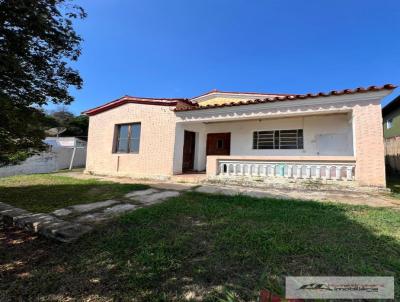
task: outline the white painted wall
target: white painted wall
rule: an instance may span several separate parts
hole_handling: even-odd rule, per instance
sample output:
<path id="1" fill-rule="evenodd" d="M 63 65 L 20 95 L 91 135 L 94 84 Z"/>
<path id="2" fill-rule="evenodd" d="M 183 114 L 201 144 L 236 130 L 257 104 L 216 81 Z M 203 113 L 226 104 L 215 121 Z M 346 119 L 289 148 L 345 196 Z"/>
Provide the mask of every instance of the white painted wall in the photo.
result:
<path id="1" fill-rule="evenodd" d="M 65 169 L 69 168 L 71 158 L 73 150 L 72 148 L 59 148 L 55 147 L 57 148 L 53 148 L 51 152 L 42 152 L 39 154 L 30 157 L 19 165 L 13 165 L 2 167 L 0 169 L 0 177 L 4 177 L 23 174 L 29 174 L 48 173 L 57 171 L 61 169 Z M 73 164 L 73 167 L 84 167 L 86 160 L 86 148 L 81 149 L 77 149 L 76 152 Z"/>
<path id="2" fill-rule="evenodd" d="M 0 169 L 0 177 L 4 177 L 23 174 L 27 174 L 46 173 L 57 171 L 56 158 L 54 153 L 43 152 L 41 154 L 33 156 L 29 158 L 19 165 L 13 165 L 2 167 Z"/>
<path id="3" fill-rule="evenodd" d="M 208 133 L 231 132 L 231 155 L 242 156 L 319 156 L 354 156 L 352 132 L 351 115 L 345 114 L 319 115 L 277 119 L 268 119 L 233 122 L 209 123 L 210 124 L 199 123 L 185 124 L 187 123 L 178 124 L 176 134 L 176 139 L 174 159 L 174 173 L 180 173 L 182 165 L 182 155 L 184 130 L 192 131 L 196 132 L 196 142 L 195 165 L 196 170 L 205 170 L 206 164 L 206 138 Z M 252 150 L 253 132 L 267 130 L 288 130 L 290 129 L 303 129 L 304 133 L 304 149 L 300 150 Z"/>

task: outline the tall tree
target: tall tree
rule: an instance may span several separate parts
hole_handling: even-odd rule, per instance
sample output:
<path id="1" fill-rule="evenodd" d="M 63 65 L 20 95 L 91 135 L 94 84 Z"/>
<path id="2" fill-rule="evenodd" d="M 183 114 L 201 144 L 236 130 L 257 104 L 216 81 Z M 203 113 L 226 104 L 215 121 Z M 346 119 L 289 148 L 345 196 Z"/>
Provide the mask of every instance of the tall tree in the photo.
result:
<path id="1" fill-rule="evenodd" d="M 44 130 L 46 123 L 43 112 L 37 108 L 51 102 L 58 104 L 70 104 L 74 99 L 67 90 L 71 86 L 81 88 L 82 80 L 78 72 L 69 66 L 69 62 L 76 61 L 81 53 L 80 43 L 82 39 L 75 31 L 73 27 L 73 20 L 85 18 L 86 14 L 82 8 L 73 4 L 68 0 L 0 0 L 0 110 L 1 114 L 0 123 L 0 165 L 15 162 L 24 158 L 30 153 L 26 150 L 37 150 L 43 147 L 41 141 L 44 137 Z"/>
<path id="2" fill-rule="evenodd" d="M 74 117 L 74 114 L 68 110 L 65 106 L 62 106 L 57 109 L 51 112 L 50 115 L 52 117 L 58 122 L 60 126 L 62 126 L 66 127 Z"/>
<path id="3" fill-rule="evenodd" d="M 51 119 L 55 121 L 58 127 L 65 127 L 66 131 L 61 134 L 61 136 L 75 136 L 85 140 L 87 139 L 88 131 L 88 116 L 82 115 L 76 116 L 68 110 L 65 106 L 62 106 L 52 112 L 46 117 L 50 120 Z"/>

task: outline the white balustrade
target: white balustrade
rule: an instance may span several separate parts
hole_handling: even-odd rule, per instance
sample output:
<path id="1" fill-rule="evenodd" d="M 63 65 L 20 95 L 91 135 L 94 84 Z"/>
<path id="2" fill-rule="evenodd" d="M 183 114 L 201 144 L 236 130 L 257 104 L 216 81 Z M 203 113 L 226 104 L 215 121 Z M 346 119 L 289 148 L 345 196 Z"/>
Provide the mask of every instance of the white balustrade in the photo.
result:
<path id="1" fill-rule="evenodd" d="M 233 177 L 238 176 L 261 177 L 265 178 L 274 177 L 279 177 L 301 179 L 329 180 L 333 179 L 339 181 L 350 181 L 354 180 L 354 176 L 355 164 L 341 163 L 314 163 L 306 162 L 302 163 L 296 162 L 297 163 L 273 162 L 243 161 L 234 160 L 219 160 L 218 166 L 219 168 L 218 175 Z"/>

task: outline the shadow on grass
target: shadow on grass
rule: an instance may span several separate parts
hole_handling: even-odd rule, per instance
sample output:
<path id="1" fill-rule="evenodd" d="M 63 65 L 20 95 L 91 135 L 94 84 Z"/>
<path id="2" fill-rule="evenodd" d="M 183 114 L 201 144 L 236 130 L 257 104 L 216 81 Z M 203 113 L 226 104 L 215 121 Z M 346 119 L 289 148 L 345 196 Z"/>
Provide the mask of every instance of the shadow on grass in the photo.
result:
<path id="1" fill-rule="evenodd" d="M 23 208 L 32 212 L 42 212 L 47 213 L 65 207 L 78 204 L 82 204 L 116 198 L 120 198 L 127 193 L 136 190 L 142 190 L 148 188 L 148 186 L 139 184 L 123 184 L 110 182 L 106 182 L 94 180 L 76 180 L 53 175 L 52 178 L 57 180 L 61 178 L 62 182 L 52 182 L 48 184 L 37 184 L 25 186 L 0 185 L 0 201 L 18 207 Z"/>
<path id="2" fill-rule="evenodd" d="M 81 300 L 107 301 L 113 299 L 143 301 L 162 301 L 200 299 L 204 301 L 215 301 L 224 296 L 226 290 L 236 293 L 239 301 L 255 301 L 259 289 L 266 288 L 278 294 L 284 294 L 284 277 L 290 275 L 353 276 L 398 276 L 400 272 L 400 213 L 392 210 L 321 203 L 284 200 L 258 199 L 240 196 L 234 197 L 193 193 L 186 193 L 156 206 L 138 210 L 122 216 L 110 223 L 98 228 L 93 233 L 70 245 L 61 245 L 39 238 L 33 239 L 25 238 L 26 233 L 15 233 L 14 229 L 2 230 L 0 251 L 1 267 L 0 301 L 41 299 L 61 301 L 70 298 Z M 400 298 L 399 291 L 400 283 L 396 278 L 396 297 Z"/>
<path id="3" fill-rule="evenodd" d="M 393 196 L 400 199 L 400 175 L 392 175 L 387 178 L 387 184 L 388 188 L 390 188 L 393 194 Z"/>

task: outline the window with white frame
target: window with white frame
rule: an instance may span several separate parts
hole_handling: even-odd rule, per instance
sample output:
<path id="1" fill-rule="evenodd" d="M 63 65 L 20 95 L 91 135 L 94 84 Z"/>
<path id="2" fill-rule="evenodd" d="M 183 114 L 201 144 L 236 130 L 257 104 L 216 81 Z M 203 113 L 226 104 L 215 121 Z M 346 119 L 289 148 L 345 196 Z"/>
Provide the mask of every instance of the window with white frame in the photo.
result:
<path id="1" fill-rule="evenodd" d="M 292 130 L 281 130 L 261 131 L 257 131 L 253 132 L 253 149 L 303 149 L 303 129 L 296 129 Z"/>
<path id="2" fill-rule="evenodd" d="M 389 129 L 393 127 L 393 119 L 388 119 L 386 122 L 386 128 Z"/>
<path id="3" fill-rule="evenodd" d="M 141 124 L 139 123 L 133 123 L 129 124 L 124 124 L 116 125 L 116 141 L 114 149 L 115 153 L 139 153 L 140 142 Z"/>

